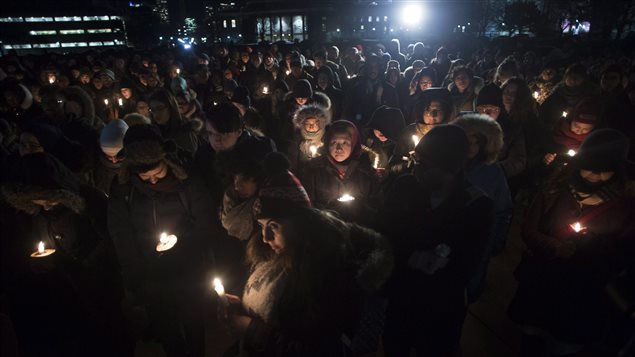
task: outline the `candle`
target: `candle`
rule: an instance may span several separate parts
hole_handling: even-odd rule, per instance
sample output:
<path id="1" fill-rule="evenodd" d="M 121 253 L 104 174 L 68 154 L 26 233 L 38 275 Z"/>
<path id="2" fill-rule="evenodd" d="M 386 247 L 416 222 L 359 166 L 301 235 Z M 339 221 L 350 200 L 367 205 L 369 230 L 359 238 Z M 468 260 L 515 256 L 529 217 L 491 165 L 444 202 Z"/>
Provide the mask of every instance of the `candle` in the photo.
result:
<path id="1" fill-rule="evenodd" d="M 55 81 L 55 76 L 53 75 L 49 75 L 48 80 L 50 84 L 53 84 Z"/>
<path id="2" fill-rule="evenodd" d="M 109 100 L 108 99 L 104 99 L 104 103 L 107 107 L 109 104 Z"/>
<path id="3" fill-rule="evenodd" d="M 533 94 L 533 98 L 537 100 L 539 97 L 539 93 L 538 91 L 534 91 Z"/>
<path id="4" fill-rule="evenodd" d="M 288 75 L 292 72 L 290 70 L 286 70 L 285 74 L 286 72 L 286 75 Z"/>
<path id="5" fill-rule="evenodd" d="M 586 227 L 584 227 L 578 222 L 574 222 L 576 223 L 570 224 L 571 229 L 577 233 L 581 232 L 581 231 L 586 229 Z"/>
<path id="6" fill-rule="evenodd" d="M 351 79 L 351 76 L 349 75 L 346 76 L 348 77 L 346 78 Z"/>
<path id="7" fill-rule="evenodd" d="M 214 278 L 213 281 L 213 285 L 214 289 L 219 297 L 219 299 L 221 302 L 222 306 L 226 308 L 229 306 L 229 302 L 227 296 L 226 296 L 224 287 L 220 279 L 218 278 Z"/>
<path id="8" fill-rule="evenodd" d="M 219 104 L 217 102 L 213 102 L 213 105 L 216 106 Z"/>
<path id="9" fill-rule="evenodd" d="M 310 150 L 311 156 L 312 158 L 316 157 L 317 151 L 318 149 L 316 145 L 310 145 L 309 150 Z"/>
<path id="10" fill-rule="evenodd" d="M 176 244 L 178 240 L 177 236 L 170 234 L 169 236 L 167 233 L 163 232 L 160 236 L 159 242 L 156 247 L 156 251 L 159 252 L 163 252 L 172 249 Z"/>
<path id="11" fill-rule="evenodd" d="M 567 155 L 571 157 L 574 157 L 576 155 L 576 151 L 571 149 L 572 150 L 568 150 Z"/>
<path id="12" fill-rule="evenodd" d="M 379 163 L 379 157 L 377 154 L 374 159 L 373 167 L 376 169 L 378 169 Z"/>
<path id="13" fill-rule="evenodd" d="M 40 241 L 37 246 L 37 250 L 31 254 L 31 257 L 36 258 L 46 257 L 55 253 L 55 249 L 46 249 L 45 245 L 43 241 Z"/>
<path id="14" fill-rule="evenodd" d="M 567 117 L 568 113 L 565 111 L 562 112 L 562 117 Z"/>
<path id="15" fill-rule="evenodd" d="M 264 86 L 262 92 L 264 94 L 268 94 L 268 87 L 266 86 Z"/>
<path id="16" fill-rule="evenodd" d="M 355 200 L 355 197 L 354 197 L 347 193 L 344 194 L 344 195 L 339 198 L 338 199 L 339 202 L 349 202 Z"/>
<path id="17" fill-rule="evenodd" d="M 180 74 L 180 70 L 181 72 L 180 68 L 176 68 L 176 73 L 179 74 Z"/>
<path id="18" fill-rule="evenodd" d="M 416 147 L 419 143 L 420 139 L 417 135 L 412 135 L 412 139 L 415 147 L 416 149 Z"/>
<path id="19" fill-rule="evenodd" d="M 123 99 L 121 98 L 119 98 L 118 101 L 119 106 L 123 107 Z"/>

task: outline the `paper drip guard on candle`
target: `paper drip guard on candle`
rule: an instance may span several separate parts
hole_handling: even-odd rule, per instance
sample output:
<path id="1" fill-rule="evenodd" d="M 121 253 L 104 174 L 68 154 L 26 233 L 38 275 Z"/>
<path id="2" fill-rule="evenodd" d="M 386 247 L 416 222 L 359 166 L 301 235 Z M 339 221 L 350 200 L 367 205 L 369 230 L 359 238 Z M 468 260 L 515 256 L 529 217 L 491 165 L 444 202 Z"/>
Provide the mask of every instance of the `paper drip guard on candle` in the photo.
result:
<path id="1" fill-rule="evenodd" d="M 354 197 L 347 193 L 344 194 L 344 195 L 339 198 L 338 199 L 339 202 L 350 202 L 355 200 L 355 197 Z"/>
<path id="2" fill-rule="evenodd" d="M 214 278 L 213 281 L 213 285 L 214 289 L 216 292 L 223 307 L 227 307 L 229 306 L 229 302 L 227 297 L 225 294 L 225 290 L 223 285 L 220 279 L 218 278 Z"/>
<path id="3" fill-rule="evenodd" d="M 169 235 L 165 232 L 161 234 L 159 243 L 157 244 L 156 249 L 157 252 L 163 252 L 172 249 L 176 244 L 178 240 L 176 236 L 171 234 Z"/>
<path id="4" fill-rule="evenodd" d="M 41 240 L 38 245 L 37 251 L 33 252 L 30 257 L 36 258 L 40 258 L 44 257 L 49 256 L 55 253 L 56 249 L 46 249 L 44 244 Z"/>

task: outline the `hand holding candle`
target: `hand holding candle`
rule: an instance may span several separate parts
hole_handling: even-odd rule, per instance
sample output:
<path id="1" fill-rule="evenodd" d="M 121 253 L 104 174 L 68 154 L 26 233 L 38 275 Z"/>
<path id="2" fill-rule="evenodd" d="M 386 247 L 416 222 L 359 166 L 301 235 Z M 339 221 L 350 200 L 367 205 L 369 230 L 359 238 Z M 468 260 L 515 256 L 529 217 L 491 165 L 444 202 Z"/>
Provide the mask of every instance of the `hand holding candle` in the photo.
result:
<path id="1" fill-rule="evenodd" d="M 317 151 L 318 149 L 316 145 L 310 145 L 309 150 L 311 154 L 311 158 L 315 158 L 317 154 Z"/>
<path id="2" fill-rule="evenodd" d="M 169 236 L 167 233 L 163 232 L 160 236 L 159 242 L 156 247 L 156 251 L 159 252 L 164 252 L 169 250 L 173 248 L 176 244 L 178 240 L 176 236 L 171 234 Z"/>
<path id="3" fill-rule="evenodd" d="M 31 257 L 36 258 L 46 257 L 55 253 L 55 249 L 46 249 L 45 245 L 43 241 L 40 241 L 38 244 L 37 250 L 31 254 Z"/>

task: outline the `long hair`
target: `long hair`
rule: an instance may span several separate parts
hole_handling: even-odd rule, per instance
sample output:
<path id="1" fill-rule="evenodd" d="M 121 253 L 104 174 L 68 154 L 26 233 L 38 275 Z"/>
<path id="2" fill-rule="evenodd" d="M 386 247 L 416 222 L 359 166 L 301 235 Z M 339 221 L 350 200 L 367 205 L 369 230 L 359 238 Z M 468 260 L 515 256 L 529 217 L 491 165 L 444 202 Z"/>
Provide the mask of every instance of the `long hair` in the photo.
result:
<path id="1" fill-rule="evenodd" d="M 527 123 L 533 120 L 537 117 L 537 112 L 536 103 L 531 94 L 531 92 L 525 80 L 517 77 L 513 77 L 506 81 L 502 86 L 502 91 L 504 91 L 506 87 L 513 84 L 517 86 L 516 97 L 508 116 L 514 121 L 521 123 Z"/>
<path id="2" fill-rule="evenodd" d="M 149 101 L 157 101 L 162 103 L 167 106 L 169 110 L 170 116 L 169 120 L 167 124 L 168 132 L 178 131 L 185 123 L 180 113 L 177 102 L 175 98 L 167 89 L 163 88 L 159 88 L 150 96 Z"/>

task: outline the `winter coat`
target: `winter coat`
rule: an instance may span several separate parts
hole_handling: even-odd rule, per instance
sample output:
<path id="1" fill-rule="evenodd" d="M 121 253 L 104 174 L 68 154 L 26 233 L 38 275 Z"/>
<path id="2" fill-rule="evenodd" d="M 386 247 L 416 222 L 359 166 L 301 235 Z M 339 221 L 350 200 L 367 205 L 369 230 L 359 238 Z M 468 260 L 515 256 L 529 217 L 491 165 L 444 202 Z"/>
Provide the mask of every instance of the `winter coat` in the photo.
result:
<path id="1" fill-rule="evenodd" d="M 336 231 L 329 230 L 331 237 L 337 239 L 341 236 L 341 241 L 335 251 L 322 249 L 313 250 L 304 262 L 304 270 L 279 270 L 269 261 L 258 263 L 253 269 L 244 290 L 243 305 L 253 319 L 241 343 L 246 356 L 347 356 L 343 335 L 352 340 L 363 316 L 362 307 L 367 298 L 376 294 L 391 271 L 393 258 L 384 238 L 375 232 L 352 224 L 347 224 Z M 308 299 L 302 295 L 307 292 L 298 290 L 298 281 L 302 281 L 310 291 Z M 302 275 L 302 271 L 310 272 L 316 269 L 321 271 L 320 277 Z M 324 229 L 325 222 L 315 221 L 320 227 L 302 229 Z"/>
<path id="2" fill-rule="evenodd" d="M 477 96 L 481 89 L 484 85 L 484 81 L 482 78 L 474 76 L 471 81 L 472 81 L 469 87 L 462 93 L 459 92 L 456 86 L 453 82 L 448 85 L 448 89 L 452 96 L 454 107 L 454 111 L 457 115 L 461 112 L 466 111 L 472 112 L 475 111 L 475 105 Z"/>
<path id="3" fill-rule="evenodd" d="M 293 117 L 293 124 L 296 130 L 295 131 L 291 145 L 289 144 L 288 155 L 291 165 L 291 170 L 298 175 L 300 175 L 307 163 L 313 159 L 322 155 L 323 142 L 322 141 L 327 125 L 331 123 L 331 116 L 326 109 L 319 106 L 311 105 L 307 105 L 300 108 Z M 314 133 L 307 132 L 304 128 L 304 122 L 310 118 L 316 119 L 320 130 Z M 311 152 L 312 146 L 316 152 Z"/>
<path id="4" fill-rule="evenodd" d="M 519 287 L 509 309 L 510 317 L 517 323 L 546 331 L 561 341 L 577 344 L 584 344 L 602 337 L 609 309 L 606 303 L 604 288 L 608 281 L 619 273 L 632 258 L 632 248 L 635 224 L 631 199 L 624 197 L 619 184 L 604 186 L 614 194 L 601 196 L 605 198 L 600 204 L 590 205 L 581 204 L 572 192 L 571 179 L 565 179 L 540 191 L 528 210 L 522 229 L 522 237 L 528 249 L 516 271 Z M 569 225 L 579 221 L 586 230 L 585 234 L 576 234 Z M 576 171 L 562 175 L 578 175 Z M 571 252 L 567 254 L 567 247 L 572 248 Z"/>
<path id="5" fill-rule="evenodd" d="M 562 113 L 566 112 L 570 113 L 582 99 L 600 94 L 600 90 L 597 85 L 589 81 L 585 81 L 581 86 L 573 88 L 568 87 L 562 82 L 555 87 L 552 93 L 543 103 L 540 108 L 539 115 L 540 121 L 545 127 L 552 128 L 556 125 L 557 121 L 562 117 Z"/>
<path id="6" fill-rule="evenodd" d="M 340 178 L 336 169 L 330 161 L 327 154 L 310 161 L 301 177 L 301 181 L 307 192 L 314 206 L 318 208 L 333 210 L 341 214 L 343 219 L 356 222 L 369 222 L 374 214 L 375 210 L 374 202 L 377 189 L 377 182 L 368 155 L 363 154 L 357 159 L 350 159 L 344 177 Z M 338 201 L 345 193 L 354 197 L 355 201 L 345 202 Z"/>
<path id="7" fill-rule="evenodd" d="M 503 131 L 503 146 L 498 157 L 498 161 L 504 171 L 507 178 L 511 178 L 519 174 L 525 170 L 527 159 L 527 154 L 525 142 L 525 137 L 521 125 L 513 122 L 502 113 L 497 120 Z"/>

